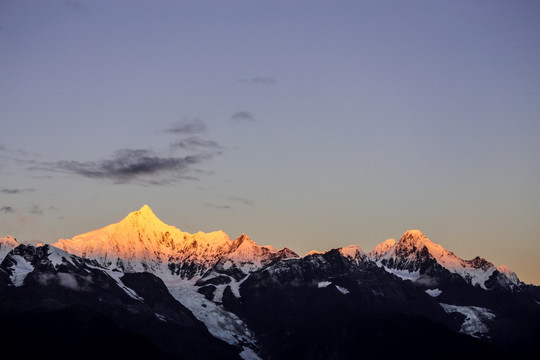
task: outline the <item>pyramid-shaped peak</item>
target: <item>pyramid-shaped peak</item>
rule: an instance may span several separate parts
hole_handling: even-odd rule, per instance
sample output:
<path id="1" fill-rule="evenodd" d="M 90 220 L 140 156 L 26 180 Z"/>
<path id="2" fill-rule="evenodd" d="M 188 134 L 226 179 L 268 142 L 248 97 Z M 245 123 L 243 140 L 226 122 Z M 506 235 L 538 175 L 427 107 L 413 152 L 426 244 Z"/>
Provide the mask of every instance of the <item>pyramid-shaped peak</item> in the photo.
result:
<path id="1" fill-rule="evenodd" d="M 131 212 L 128 216 L 136 217 L 155 218 L 157 219 L 157 217 L 149 206 L 145 204 L 137 211 Z"/>
<path id="2" fill-rule="evenodd" d="M 148 205 L 144 204 L 140 209 L 138 212 L 142 214 L 150 214 L 154 215 L 154 213 L 153 211 Z"/>
<path id="3" fill-rule="evenodd" d="M 130 213 L 117 225 L 121 226 L 135 228 L 146 228 L 144 229 L 156 228 L 163 229 L 165 231 L 164 227 L 170 227 L 157 217 L 152 210 L 148 205 L 144 205 L 138 210 Z"/>
<path id="4" fill-rule="evenodd" d="M 232 245 L 232 250 L 239 248 L 241 246 L 252 246 L 259 247 L 259 245 L 257 244 L 252 240 L 244 233 L 239 236 L 239 237 L 235 239 Z"/>

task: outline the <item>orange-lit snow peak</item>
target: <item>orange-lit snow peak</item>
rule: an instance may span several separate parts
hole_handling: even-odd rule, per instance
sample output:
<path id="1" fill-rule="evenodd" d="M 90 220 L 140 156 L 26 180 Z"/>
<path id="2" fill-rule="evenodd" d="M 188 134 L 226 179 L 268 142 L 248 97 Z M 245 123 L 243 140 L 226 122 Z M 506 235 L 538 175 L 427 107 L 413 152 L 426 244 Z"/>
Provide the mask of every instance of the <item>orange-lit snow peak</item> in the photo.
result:
<path id="1" fill-rule="evenodd" d="M 96 259 L 106 266 L 113 266 L 117 259 L 121 259 L 125 267 L 134 266 L 130 271 L 149 271 L 148 267 L 152 267 L 171 262 L 186 262 L 190 263 L 211 262 L 228 250 L 232 243 L 229 237 L 222 231 L 207 233 L 199 232 L 195 234 L 184 232 L 173 226 L 167 225 L 160 220 L 146 204 L 139 210 L 129 214 L 119 222 L 69 239 L 61 239 L 52 245 L 75 255 Z M 136 262 L 143 259 L 147 262 Z"/>
<path id="2" fill-rule="evenodd" d="M 355 258 L 361 257 L 365 255 L 361 248 L 359 246 L 355 245 L 348 245 L 350 246 L 343 247 L 338 249 L 341 254 L 345 257 L 352 259 L 357 259 Z"/>
<path id="3" fill-rule="evenodd" d="M 369 256 L 377 260 L 383 255 L 388 252 L 390 248 L 391 248 L 396 244 L 396 240 L 392 238 L 388 239 L 381 243 L 375 246 L 371 252 L 370 251 Z"/>
<path id="4" fill-rule="evenodd" d="M 8 245 L 12 247 L 17 247 L 19 244 L 13 236 L 7 235 L 6 237 L 2 238 L 0 238 L 0 245 Z"/>
<path id="5" fill-rule="evenodd" d="M 312 250 L 308 252 L 305 256 L 308 256 L 318 254 L 323 254 L 326 252 L 322 252 L 317 250 Z"/>
<path id="6" fill-rule="evenodd" d="M 19 244 L 13 237 L 8 235 L 9 236 L 3 237 L 5 238 L 0 238 L 0 262 L 2 262 L 6 255 L 12 250 L 16 247 L 20 245 Z"/>
<path id="7" fill-rule="evenodd" d="M 425 235 L 419 230 L 415 229 L 411 229 L 404 232 L 400 239 L 400 242 L 406 242 L 404 241 L 411 242 L 415 242 L 419 241 L 424 240 L 424 239 L 429 241 Z"/>
<path id="8" fill-rule="evenodd" d="M 519 285 L 521 282 L 517 274 L 511 269 L 507 266 L 506 265 L 502 265 L 496 268 L 501 273 L 505 275 L 510 281 L 516 285 Z"/>

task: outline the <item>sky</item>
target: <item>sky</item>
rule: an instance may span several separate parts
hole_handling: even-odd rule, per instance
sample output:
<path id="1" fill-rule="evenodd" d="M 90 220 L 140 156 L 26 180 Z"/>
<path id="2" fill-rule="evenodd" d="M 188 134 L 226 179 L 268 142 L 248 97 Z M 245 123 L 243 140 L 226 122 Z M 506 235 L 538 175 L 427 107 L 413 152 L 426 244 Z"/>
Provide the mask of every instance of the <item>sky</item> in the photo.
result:
<path id="1" fill-rule="evenodd" d="M 189 232 L 223 230 L 233 239 L 244 233 L 261 245 L 288 247 L 302 255 L 313 249 L 321 251 L 356 243 L 366 252 L 387 238 L 399 238 L 406 229 L 420 229 L 428 238 L 467 260 L 479 255 L 498 265 L 507 264 L 526 282 L 540 284 L 540 20 L 540 1 L 58 1 L 0 0 L 0 236 L 13 235 L 20 243 L 50 243 L 114 223 L 147 203 L 164 222 Z"/>

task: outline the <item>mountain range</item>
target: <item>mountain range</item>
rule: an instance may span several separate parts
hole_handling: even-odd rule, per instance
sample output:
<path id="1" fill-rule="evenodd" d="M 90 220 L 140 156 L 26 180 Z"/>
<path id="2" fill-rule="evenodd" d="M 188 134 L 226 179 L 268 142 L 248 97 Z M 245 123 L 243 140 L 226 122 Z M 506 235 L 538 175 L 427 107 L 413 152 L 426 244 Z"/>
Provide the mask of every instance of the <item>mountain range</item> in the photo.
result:
<path id="1" fill-rule="evenodd" d="M 232 241 L 223 231 L 190 234 L 163 223 L 146 204 L 117 223 L 49 245 L 36 246 L 20 244 L 11 236 L 0 238 L 0 337 L 2 352 L 19 358 L 31 358 L 49 352 L 57 358 L 70 358 L 77 354 L 90 358 L 143 357 L 181 359 L 337 359 L 408 357 L 420 358 L 538 358 L 540 354 L 540 287 L 525 283 L 508 267 L 495 265 L 481 257 L 465 260 L 429 240 L 420 230 L 407 230 L 398 241 L 389 238 L 367 253 L 355 245 L 300 256 L 288 248 L 278 250 L 270 246 L 260 246 L 244 234 Z"/>

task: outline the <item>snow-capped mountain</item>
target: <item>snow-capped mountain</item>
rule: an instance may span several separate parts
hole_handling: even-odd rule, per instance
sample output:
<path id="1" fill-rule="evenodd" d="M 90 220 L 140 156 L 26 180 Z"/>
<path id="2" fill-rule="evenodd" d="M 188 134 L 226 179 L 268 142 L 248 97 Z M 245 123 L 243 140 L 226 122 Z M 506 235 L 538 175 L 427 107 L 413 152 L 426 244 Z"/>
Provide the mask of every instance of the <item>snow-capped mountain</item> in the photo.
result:
<path id="1" fill-rule="evenodd" d="M 223 231 L 190 234 L 163 223 L 146 204 L 119 222 L 69 239 L 61 239 L 52 246 L 19 245 L 12 237 L 0 238 L 0 255 L 5 257 L 0 265 L 0 319 L 14 321 L 10 314 L 17 302 L 17 313 L 29 322 L 34 316 L 31 310 L 44 304 L 78 304 L 77 316 L 87 312 L 104 317 L 113 331 L 132 331 L 150 340 L 150 347 L 157 346 L 158 351 L 176 357 L 182 345 L 191 350 L 204 343 L 207 348 L 204 356 L 188 351 L 178 357 L 191 358 L 296 359 L 356 358 L 360 348 L 363 357 L 402 357 L 429 358 L 442 348 L 449 359 L 464 353 L 476 357 L 504 357 L 507 351 L 516 356 L 531 353 L 540 337 L 540 291 L 538 287 L 522 283 L 514 272 L 504 266 L 497 267 L 481 257 L 465 260 L 431 241 L 418 230 L 407 230 L 398 241 L 388 239 L 366 254 L 357 244 L 321 252 L 313 251 L 301 257 L 289 249 L 278 250 L 270 246 L 260 246 L 244 234 L 232 241 Z M 411 345 L 419 337 L 424 339 L 421 351 Z M 185 331 L 200 335 L 200 341 L 186 335 Z M 27 295 L 32 301 L 16 302 Z M 141 322 L 150 324 L 147 329 L 140 329 Z M 186 341 L 173 340 L 181 336 Z"/>
<path id="2" fill-rule="evenodd" d="M 84 234 L 78 235 L 71 239 L 61 239 L 52 245 L 68 252 L 83 257 L 97 260 L 102 266 L 120 269 L 127 272 L 135 272 L 148 271 L 169 279 L 170 275 L 184 279 L 199 278 L 220 262 L 221 269 L 235 267 L 246 273 L 261 266 L 271 259 L 298 255 L 287 249 L 279 251 L 269 246 L 259 246 L 248 238 L 245 234 L 233 241 L 222 230 L 209 233 L 198 232 L 194 234 L 184 232 L 175 227 L 163 223 L 148 206 L 144 205 L 140 210 L 131 213 L 120 222 Z"/>
<path id="3" fill-rule="evenodd" d="M 487 290 L 486 283 L 490 278 L 499 274 L 496 267 L 491 263 L 484 259 L 477 257 L 471 260 L 464 260 L 437 244 L 429 240 L 423 233 L 418 230 L 408 230 L 402 236 L 398 242 L 388 240 L 378 245 L 370 252 L 370 256 L 376 261 L 395 274 L 410 279 L 414 279 L 424 274 L 431 275 L 439 275 L 441 267 L 446 270 L 452 273 L 457 274 L 473 286 L 479 286 Z"/>
<path id="4" fill-rule="evenodd" d="M 126 274 L 101 267 L 95 260 L 85 259 L 48 245 L 37 247 L 30 245 L 19 245 L 8 253 L 0 265 L 0 280 L 0 317 L 3 325 L 0 329 L 3 357 L 12 356 L 16 358 L 27 358 L 42 357 L 46 350 L 56 348 L 55 358 L 70 358 L 84 349 L 83 358 L 123 358 L 127 356 L 157 358 L 197 358 L 201 357 L 239 359 L 238 350 L 212 336 L 203 324 L 197 320 L 189 310 L 174 300 L 161 280 L 150 273 L 134 273 Z"/>
<path id="5" fill-rule="evenodd" d="M 142 271 L 159 272 L 170 266 L 171 270 L 178 276 L 190 278 L 203 273 L 216 263 L 223 254 L 229 251 L 233 241 L 222 231 L 207 233 L 199 232 L 195 234 L 188 233 L 166 224 L 156 217 L 151 208 L 145 205 L 139 210 L 131 213 L 118 223 L 77 236 L 71 239 L 61 239 L 52 245 L 71 253 L 79 256 L 97 260 L 101 265 L 111 268 L 119 268 L 129 272 L 138 272 Z"/>

